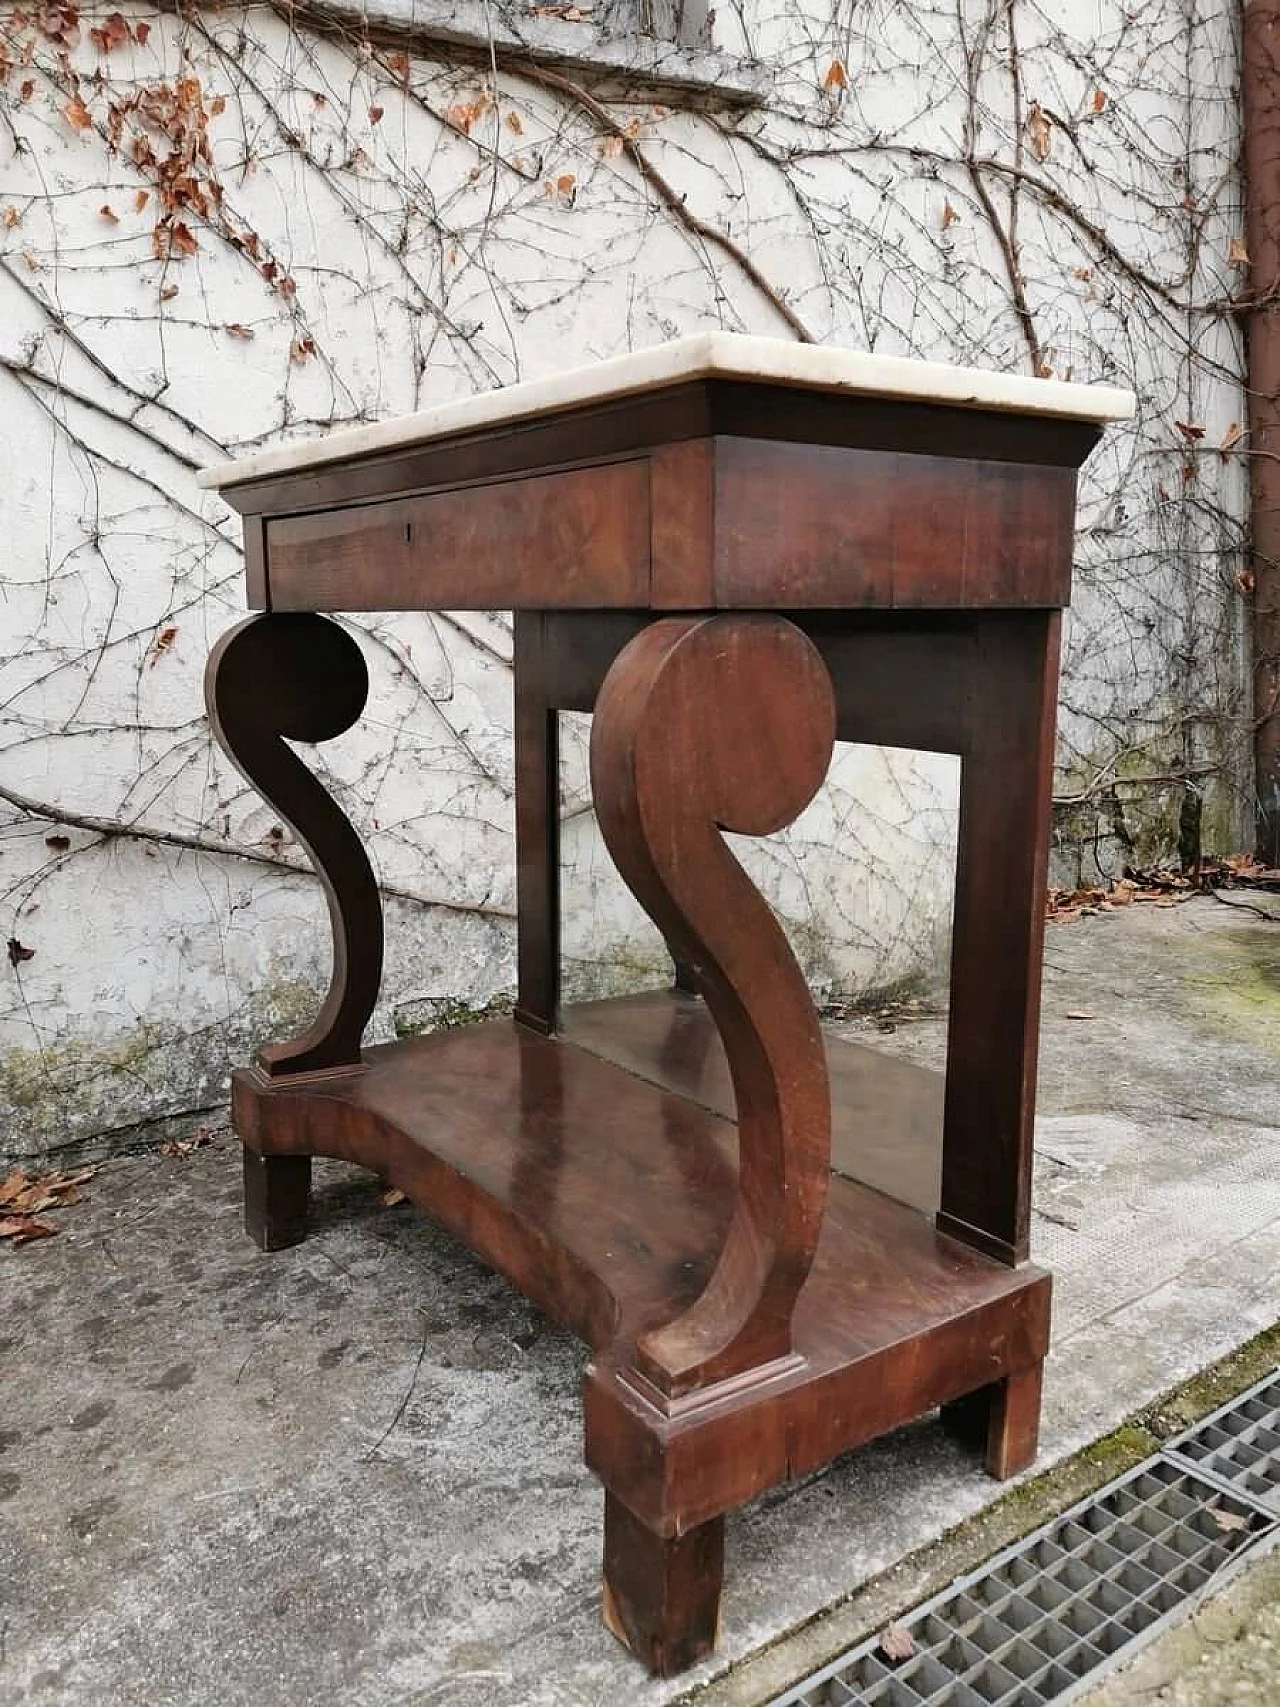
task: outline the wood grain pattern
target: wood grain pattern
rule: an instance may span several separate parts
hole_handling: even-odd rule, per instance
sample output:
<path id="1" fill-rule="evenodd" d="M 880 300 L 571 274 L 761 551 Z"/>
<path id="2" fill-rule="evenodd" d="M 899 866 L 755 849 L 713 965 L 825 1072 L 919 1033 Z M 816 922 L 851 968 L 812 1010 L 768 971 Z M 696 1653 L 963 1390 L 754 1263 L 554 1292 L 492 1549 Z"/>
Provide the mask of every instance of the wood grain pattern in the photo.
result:
<path id="1" fill-rule="evenodd" d="M 627 645 L 610 667 L 599 696 L 591 738 L 591 782 L 601 831 L 618 870 L 685 965 L 716 1019 L 732 1074 L 741 1139 L 740 1176 L 734 1213 L 715 1272 L 694 1305 L 639 1342 L 636 1366 L 671 1397 L 791 1354 L 791 1310 L 816 1248 L 829 1166 L 830 1102 L 821 1032 L 807 986 L 778 922 L 723 841 L 723 829 L 758 836 L 781 829 L 807 805 L 826 774 L 834 744 L 835 712 L 830 680 L 810 642 L 791 624 L 773 617 L 728 616 L 655 622 Z"/>
<path id="2" fill-rule="evenodd" d="M 516 853 L 517 857 L 517 1020 L 547 1034 L 555 1028 L 560 996 L 560 886 L 559 727 L 548 675 L 545 613 L 517 611 L 513 622 Z"/>
<path id="3" fill-rule="evenodd" d="M 275 1081 L 252 1069 L 233 1078 L 235 1128 L 249 1148 L 270 1158 L 329 1154 L 374 1168 L 595 1351 L 586 1389 L 588 1462 L 647 1529 L 669 1538 L 932 1408 L 1037 1364 L 1047 1348 L 1049 1277 L 1028 1266 L 1014 1270 L 936 1231 L 929 1217 L 843 1177 L 832 1177 L 817 1250 L 793 1313 L 797 1361 L 771 1382 L 721 1383 L 664 1408 L 634 1385 L 635 1346 L 648 1330 L 689 1306 L 703 1290 L 725 1241 L 739 1189 L 735 1124 L 570 1042 L 501 1019 L 366 1050 L 364 1073 Z"/>
<path id="4" fill-rule="evenodd" d="M 1056 611 L 983 618 L 968 693 L 967 740 L 962 769 L 948 1037 L 948 1069 L 940 1226 L 1012 1264 L 1028 1257 L 1040 999 L 1061 618 Z"/>
<path id="5" fill-rule="evenodd" d="M 1007 1479 L 1034 1463 L 1038 1445 L 1043 1367 L 1039 1362 L 941 1407 L 942 1428 L 963 1444 L 983 1457 L 988 1474 L 999 1480 Z"/>
<path id="6" fill-rule="evenodd" d="M 260 1049 L 257 1062 L 272 1076 L 359 1065 L 362 1036 L 376 1001 L 381 977 L 383 938 L 381 902 L 369 862 L 351 823 L 285 741 L 318 742 L 334 738 L 354 725 L 366 701 L 369 677 L 358 645 L 337 624 L 315 615 L 271 615 L 251 617 L 223 636 L 212 651 L 205 673 L 206 704 L 215 737 L 248 782 L 272 805 L 297 836 L 320 877 L 328 903 L 333 937 L 333 969 L 329 988 L 315 1021 L 296 1039 Z"/>
<path id="7" fill-rule="evenodd" d="M 945 1075 L 828 1033 L 824 1037 L 832 1104 L 831 1161 L 832 1169 L 931 1215 L 939 1208 Z M 730 1120 L 736 1116 L 733 1085 L 719 1033 L 706 1003 L 682 992 L 676 989 L 569 1005 L 561 1012 L 559 1033 L 579 1046 Z"/>
<path id="8" fill-rule="evenodd" d="M 716 441 L 711 439 L 696 439 L 683 443 L 658 446 L 650 455 L 650 481 L 652 500 L 651 588 L 648 602 L 654 610 L 708 609 L 714 607 Z"/>
<path id="9" fill-rule="evenodd" d="M 1069 599 L 1075 470 L 983 461 L 958 454 L 938 456 L 726 437 L 715 444 L 715 603 L 719 608 L 963 608 L 1065 605 Z"/>
<path id="10" fill-rule="evenodd" d="M 605 1625 L 657 1677 L 676 1675 L 709 1655 L 717 1644 L 724 1559 L 724 1518 L 715 1518 L 686 1533 L 665 1539 L 642 1525 L 612 1493 L 606 1492 L 602 1608 Z"/>
<path id="11" fill-rule="evenodd" d="M 649 599 L 650 559 L 648 464 L 633 459 L 574 472 L 555 473 L 350 507 L 335 512 L 274 518 L 267 522 L 268 578 L 272 608 L 279 610 L 335 610 L 472 609 L 645 605 Z"/>
<path id="12" fill-rule="evenodd" d="M 306 1238 L 311 1184 L 311 1158 L 307 1156 L 264 1156 L 246 1147 L 243 1151 L 244 1210 L 246 1231 L 261 1250 L 270 1251 L 285 1249 L 302 1242 Z"/>

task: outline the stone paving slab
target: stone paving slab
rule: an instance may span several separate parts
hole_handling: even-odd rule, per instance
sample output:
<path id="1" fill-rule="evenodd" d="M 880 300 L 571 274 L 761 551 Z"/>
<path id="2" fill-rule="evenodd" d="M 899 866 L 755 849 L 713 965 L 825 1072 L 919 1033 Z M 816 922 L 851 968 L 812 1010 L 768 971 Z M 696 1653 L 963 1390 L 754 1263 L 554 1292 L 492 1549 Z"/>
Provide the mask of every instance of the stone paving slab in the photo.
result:
<path id="1" fill-rule="evenodd" d="M 815 1613 L 1000 1493 L 927 1419 L 730 1520 L 722 1653 L 699 1672 L 668 1684 L 648 1683 L 600 1627 L 598 1587 L 601 1492 L 581 1465 L 580 1348 L 407 1206 L 381 1207 L 369 1178 L 337 1165 L 318 1166 L 320 1225 L 303 1247 L 265 1258 L 241 1235 L 236 1147 L 224 1141 L 179 1159 L 140 1156 L 104 1166 L 59 1236 L 0 1258 L 0 1702 L 82 1707 L 320 1707 L 598 1707 L 669 1702 Z M 1057 1272 L 1057 1335 L 1047 1383 L 1043 1463 L 1068 1454 L 1280 1315 L 1280 926 L 1206 899 L 1173 909 L 1139 907 L 1050 929 L 1047 958 L 1035 1254 Z M 883 1047 L 937 1061 L 943 1029 L 937 1020 L 861 1035 Z"/>

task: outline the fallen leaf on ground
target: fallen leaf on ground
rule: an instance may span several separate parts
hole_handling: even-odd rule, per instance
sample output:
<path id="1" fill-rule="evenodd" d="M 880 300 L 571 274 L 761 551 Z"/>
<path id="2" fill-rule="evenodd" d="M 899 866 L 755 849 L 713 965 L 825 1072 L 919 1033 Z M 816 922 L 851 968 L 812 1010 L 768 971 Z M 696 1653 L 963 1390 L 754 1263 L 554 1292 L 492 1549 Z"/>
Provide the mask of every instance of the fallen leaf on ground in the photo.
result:
<path id="1" fill-rule="evenodd" d="M 199 1127 L 189 1140 L 169 1140 L 160 1145 L 160 1154 L 166 1157 L 184 1159 L 213 1142 L 214 1134 L 213 1128 Z"/>
<path id="2" fill-rule="evenodd" d="M 908 1630 L 898 1625 L 891 1625 L 881 1632 L 878 1638 L 878 1651 L 891 1661 L 898 1662 L 911 1658 L 916 1650 L 914 1639 Z"/>
<path id="3" fill-rule="evenodd" d="M 27 1215 L 14 1215 L 0 1219 L 0 1239 L 10 1239 L 16 1247 L 32 1241 L 54 1235 L 58 1230 L 55 1226 Z"/>
<path id="4" fill-rule="evenodd" d="M 32 1179 L 20 1168 L 13 1170 L 0 1185 L 0 1210 L 10 1212 L 11 1218 L 26 1219 L 48 1209 L 68 1207 L 82 1200 L 78 1187 L 94 1175 L 96 1168 L 90 1167 L 73 1174 L 51 1173 Z M 56 1227 L 49 1227 L 48 1232 L 57 1232 Z M 35 1232 L 31 1237 L 46 1236 Z"/>
<path id="5" fill-rule="evenodd" d="M 1225 1533 L 1240 1532 L 1247 1530 L 1249 1521 L 1246 1516 L 1224 1510 L 1215 1506 L 1209 1508 L 1211 1517 L 1218 1529 Z"/>

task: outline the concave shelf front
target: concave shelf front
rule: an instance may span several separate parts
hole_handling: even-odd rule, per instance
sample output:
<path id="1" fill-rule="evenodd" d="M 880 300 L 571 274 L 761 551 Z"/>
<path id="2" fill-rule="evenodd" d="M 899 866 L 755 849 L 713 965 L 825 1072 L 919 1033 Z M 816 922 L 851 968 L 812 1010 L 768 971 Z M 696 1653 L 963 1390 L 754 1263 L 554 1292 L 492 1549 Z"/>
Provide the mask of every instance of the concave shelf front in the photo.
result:
<path id="1" fill-rule="evenodd" d="M 567 1035 L 543 1037 L 505 1018 L 368 1049 L 363 1070 L 272 1082 L 254 1070 L 235 1075 L 235 1119 L 245 1143 L 265 1154 L 328 1154 L 371 1166 L 617 1367 L 643 1329 L 672 1317 L 702 1290 L 722 1243 L 736 1192 L 736 1126 L 713 1108 L 727 1089 L 711 1019 L 695 998 L 662 994 L 589 1005 L 566 1014 Z M 896 1378 L 884 1428 L 1004 1373 L 1009 1355 L 1031 1359 L 1047 1318 L 1048 1277 L 1032 1269 L 1012 1270 L 936 1231 L 930 1216 L 868 1186 L 833 1173 L 818 1252 L 793 1320 L 796 1349 L 806 1361 L 799 1385 L 835 1374 L 869 1379 L 887 1349 L 922 1336 L 936 1341 L 930 1358 L 910 1359 L 940 1391 Z M 835 1044 L 831 1051 L 846 1167 L 859 1139 L 903 1188 L 919 1189 L 921 1165 L 894 1163 L 902 1129 L 919 1131 L 933 1076 L 858 1046 Z M 883 1095 L 897 1083 L 905 1088 L 906 1127 L 893 1126 Z M 834 1440 L 843 1426 L 838 1405 L 829 1420 Z"/>

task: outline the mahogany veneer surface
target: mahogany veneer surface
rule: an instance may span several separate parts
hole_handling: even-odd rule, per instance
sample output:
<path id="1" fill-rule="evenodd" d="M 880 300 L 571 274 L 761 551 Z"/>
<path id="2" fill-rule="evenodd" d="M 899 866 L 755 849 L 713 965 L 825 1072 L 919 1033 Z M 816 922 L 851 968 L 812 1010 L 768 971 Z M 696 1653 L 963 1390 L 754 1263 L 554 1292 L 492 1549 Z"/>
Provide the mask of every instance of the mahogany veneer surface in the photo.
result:
<path id="1" fill-rule="evenodd" d="M 831 1164 L 837 1172 L 932 1215 L 940 1199 L 944 1081 L 942 1074 L 829 1034 L 825 1037 L 833 1113 Z M 736 1116 L 733 1089 L 723 1046 L 708 1007 L 698 997 L 663 989 L 631 997 L 570 1005 L 562 1012 L 561 1033 L 571 1041 L 730 1120 Z"/>
<path id="2" fill-rule="evenodd" d="M 595 1348 L 618 1353 L 644 1329 L 702 1290 L 723 1239 L 736 1189 L 736 1129 L 731 1121 L 563 1038 L 545 1038 L 505 1019 L 366 1050 L 366 1070 L 274 1086 L 252 1071 L 235 1075 L 236 1127 L 247 1144 L 268 1154 L 315 1153 L 375 1162 L 386 1177 Z M 810 1372 L 848 1364 L 932 1328 L 962 1331 L 966 1314 L 1023 1291 L 1043 1275 L 1010 1269 L 935 1231 L 929 1218 L 875 1190 L 833 1175 L 817 1256 L 795 1314 L 795 1343 Z"/>

